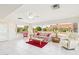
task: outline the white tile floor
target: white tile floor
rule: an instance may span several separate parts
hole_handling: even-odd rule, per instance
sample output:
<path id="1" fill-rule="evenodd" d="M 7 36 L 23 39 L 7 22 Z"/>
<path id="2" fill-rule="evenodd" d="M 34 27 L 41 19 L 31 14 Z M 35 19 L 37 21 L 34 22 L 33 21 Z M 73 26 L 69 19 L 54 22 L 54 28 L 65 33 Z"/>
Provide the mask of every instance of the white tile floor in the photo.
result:
<path id="1" fill-rule="evenodd" d="M 39 48 L 25 43 L 25 39 L 22 39 L 20 36 L 20 38 L 13 40 L 8 41 L 0 42 L 0 55 L 75 55 L 79 54 L 79 48 L 78 46 L 76 50 L 67 50 L 63 48 L 58 44 L 50 42 L 44 47 L 43 48 Z"/>

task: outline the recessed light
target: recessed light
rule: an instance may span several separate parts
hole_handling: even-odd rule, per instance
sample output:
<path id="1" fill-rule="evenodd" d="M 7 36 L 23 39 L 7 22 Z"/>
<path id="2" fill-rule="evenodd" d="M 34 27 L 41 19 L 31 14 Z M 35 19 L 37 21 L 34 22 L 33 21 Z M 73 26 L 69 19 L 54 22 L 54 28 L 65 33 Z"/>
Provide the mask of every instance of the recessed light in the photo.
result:
<path id="1" fill-rule="evenodd" d="M 22 18 L 17 18 L 20 19 L 24 19 Z"/>

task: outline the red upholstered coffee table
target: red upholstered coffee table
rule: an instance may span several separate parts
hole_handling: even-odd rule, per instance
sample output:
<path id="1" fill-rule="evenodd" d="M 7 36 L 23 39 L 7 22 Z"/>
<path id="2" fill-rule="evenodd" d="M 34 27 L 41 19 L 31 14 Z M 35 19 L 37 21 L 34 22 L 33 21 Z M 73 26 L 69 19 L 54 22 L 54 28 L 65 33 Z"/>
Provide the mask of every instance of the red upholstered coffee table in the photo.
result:
<path id="1" fill-rule="evenodd" d="M 34 46 L 36 46 L 40 48 L 43 48 L 47 43 L 48 42 L 44 42 L 43 39 L 40 39 L 40 41 L 37 37 L 36 39 L 34 38 L 33 40 L 33 38 L 28 41 L 30 42 L 25 42 Z"/>

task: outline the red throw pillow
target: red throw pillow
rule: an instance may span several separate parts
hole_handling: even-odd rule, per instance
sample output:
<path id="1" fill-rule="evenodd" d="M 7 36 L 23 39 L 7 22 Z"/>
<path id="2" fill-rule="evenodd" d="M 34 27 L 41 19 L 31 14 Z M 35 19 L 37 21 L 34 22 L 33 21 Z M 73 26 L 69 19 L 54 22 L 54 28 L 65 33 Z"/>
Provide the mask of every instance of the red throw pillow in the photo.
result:
<path id="1" fill-rule="evenodd" d="M 47 34 L 47 37 L 51 36 L 49 35 L 51 34 Z"/>
<path id="2" fill-rule="evenodd" d="M 38 35 L 40 35 L 39 31 L 37 34 Z"/>

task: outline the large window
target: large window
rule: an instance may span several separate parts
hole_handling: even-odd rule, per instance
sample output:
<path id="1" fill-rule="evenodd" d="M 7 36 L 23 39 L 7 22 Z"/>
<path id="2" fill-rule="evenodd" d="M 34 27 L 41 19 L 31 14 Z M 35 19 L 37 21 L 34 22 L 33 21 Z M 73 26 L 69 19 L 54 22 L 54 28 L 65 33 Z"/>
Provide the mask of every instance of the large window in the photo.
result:
<path id="1" fill-rule="evenodd" d="M 68 32 L 66 31 L 73 32 L 71 31 L 77 32 L 78 31 L 78 27 L 77 23 L 61 23 L 57 24 L 52 24 L 48 26 L 50 27 L 46 27 L 47 31 L 53 31 L 64 32 Z"/>
<path id="2" fill-rule="evenodd" d="M 49 25 L 45 25 L 45 26 L 42 25 L 42 26 L 37 26 L 34 28 L 35 30 L 40 30 L 40 31 L 42 30 L 42 31 L 52 31 L 52 32 L 58 31 L 58 32 L 77 32 L 78 31 L 78 24 L 77 23 L 58 23 L 58 24 L 49 24 Z M 40 29 L 42 29 L 40 30 Z"/>
<path id="3" fill-rule="evenodd" d="M 17 33 L 28 32 L 28 26 L 26 25 L 17 25 Z"/>

